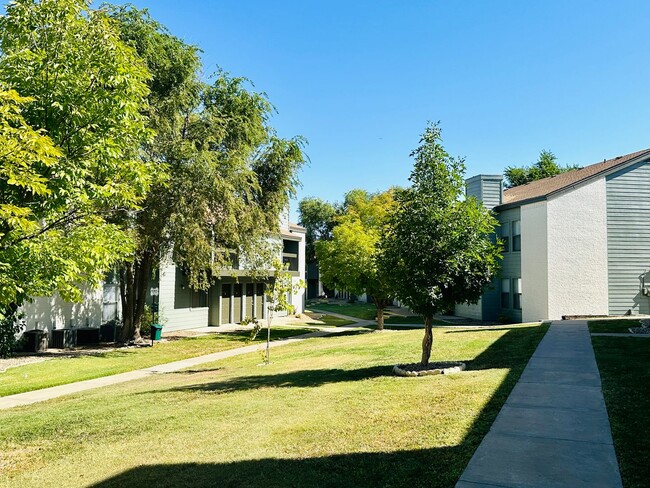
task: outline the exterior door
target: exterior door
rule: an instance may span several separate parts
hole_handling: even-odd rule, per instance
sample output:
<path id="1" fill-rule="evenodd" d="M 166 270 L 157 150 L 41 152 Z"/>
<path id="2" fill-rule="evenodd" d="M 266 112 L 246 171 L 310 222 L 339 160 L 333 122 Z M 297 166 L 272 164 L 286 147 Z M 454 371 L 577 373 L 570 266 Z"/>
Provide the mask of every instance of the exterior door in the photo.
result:
<path id="1" fill-rule="evenodd" d="M 229 283 L 221 285 L 221 325 L 230 323 L 230 313 L 232 305 L 231 300 L 231 296 L 232 284 Z"/>
<path id="2" fill-rule="evenodd" d="M 234 313 L 233 315 L 234 317 L 233 323 L 237 323 L 241 322 L 242 318 L 242 292 L 243 292 L 241 283 L 234 283 L 234 299 L 232 304 Z"/>
<path id="3" fill-rule="evenodd" d="M 253 311 L 253 305 L 255 297 L 254 294 L 254 290 L 255 284 L 251 283 L 246 283 L 246 303 L 245 307 L 246 311 L 245 313 L 245 317 L 250 318 L 254 318 Z"/>
<path id="4" fill-rule="evenodd" d="M 263 309 L 263 305 L 264 283 L 256 283 L 256 294 L 255 298 L 256 302 L 256 318 L 260 320 L 266 317 L 265 312 Z"/>

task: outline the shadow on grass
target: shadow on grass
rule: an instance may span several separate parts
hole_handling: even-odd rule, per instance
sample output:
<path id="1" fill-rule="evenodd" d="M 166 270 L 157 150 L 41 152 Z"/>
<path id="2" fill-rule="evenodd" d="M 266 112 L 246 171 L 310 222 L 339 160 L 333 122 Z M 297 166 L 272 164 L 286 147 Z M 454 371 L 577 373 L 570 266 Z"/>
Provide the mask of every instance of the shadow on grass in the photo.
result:
<path id="1" fill-rule="evenodd" d="M 225 393 L 236 391 L 249 390 L 266 387 L 278 388 L 282 387 L 297 388 L 316 387 L 326 384 L 344 382 L 357 381 L 384 376 L 392 376 L 392 366 L 377 366 L 352 370 L 334 369 L 303 370 L 272 375 L 258 375 L 239 377 L 224 381 L 194 384 L 169 389 L 153 391 L 155 393 L 180 392 L 184 391 L 189 392 L 201 391 Z"/>
<path id="2" fill-rule="evenodd" d="M 100 488 L 153 486 L 160 487 L 188 486 L 199 487 L 354 487 L 453 487 L 496 417 L 546 330 L 547 326 L 537 326 L 534 331 L 529 328 L 512 328 L 477 357 L 468 362 L 471 369 L 506 368 L 510 371 L 475 420 L 459 445 L 436 448 L 389 452 L 366 452 L 341 454 L 303 459 L 271 458 L 207 464 L 191 463 L 145 465 L 130 469 L 94 485 Z M 267 376 L 251 376 L 227 381 L 181 387 L 175 391 L 229 391 L 266 386 L 313 386 L 340 381 L 357 381 L 391 374 L 389 365 L 351 370 L 328 369 L 296 372 Z M 218 439 L 215 444 L 205 449 L 218 448 Z"/>
<path id="3" fill-rule="evenodd" d="M 200 463 L 150 465 L 137 467 L 94 485 L 105 488 L 153 486 L 157 488 L 168 487 L 270 488 L 283 487 L 420 487 L 442 486 L 451 487 L 462 471 L 454 461 L 463 457 L 469 446 L 460 445 L 446 448 L 385 453 L 358 453 L 303 459 L 266 459 L 242 461 L 230 463 L 198 464 Z M 449 471 L 449 462 L 457 465 L 457 470 Z"/>

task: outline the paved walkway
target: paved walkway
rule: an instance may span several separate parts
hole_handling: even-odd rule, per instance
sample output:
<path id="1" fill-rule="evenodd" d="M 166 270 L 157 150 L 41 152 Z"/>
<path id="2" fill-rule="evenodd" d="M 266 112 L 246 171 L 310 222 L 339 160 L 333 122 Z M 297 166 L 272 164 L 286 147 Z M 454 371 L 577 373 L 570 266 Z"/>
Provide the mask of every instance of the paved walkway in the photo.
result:
<path id="1" fill-rule="evenodd" d="M 0 410 L 36 403 L 66 395 L 143 378 L 153 374 L 158 374 L 175 372 L 183 369 L 240 355 L 255 352 L 262 346 L 258 343 L 253 345 L 186 359 L 151 367 L 114 375 L 57 386 L 8 396 L 0 397 Z M 364 321 L 350 325 L 334 328 L 330 328 L 285 339 L 272 341 L 269 346 L 273 348 L 302 341 L 310 338 L 327 336 L 352 329 L 357 329 Z"/>
<path id="2" fill-rule="evenodd" d="M 609 422 L 602 392 L 600 379 L 586 321 L 565 321 L 553 323 L 535 352 L 488 433 L 478 448 L 455 488 L 600 488 L 621 488 L 622 484 L 614 449 Z"/>

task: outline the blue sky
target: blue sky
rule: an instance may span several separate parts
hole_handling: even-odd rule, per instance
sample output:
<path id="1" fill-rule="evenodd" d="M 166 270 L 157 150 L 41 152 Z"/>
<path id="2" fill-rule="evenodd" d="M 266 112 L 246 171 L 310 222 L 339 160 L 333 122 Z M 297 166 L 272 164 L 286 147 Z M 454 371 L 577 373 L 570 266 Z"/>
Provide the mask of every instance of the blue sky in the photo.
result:
<path id="1" fill-rule="evenodd" d="M 441 122 L 446 149 L 451 154 L 466 157 L 467 176 L 483 173 L 501 173 L 506 165 L 532 163 L 543 148 L 555 152 L 560 163 L 585 165 L 650 146 L 650 62 L 650 38 L 646 22 L 650 15 L 650 2 L 558 1 L 381 1 L 284 1 L 132 0 L 137 7 L 143 7 L 179 37 L 202 48 L 206 76 L 219 66 L 233 75 L 250 77 L 257 90 L 266 92 L 278 111 L 271 122 L 283 138 L 299 134 L 309 141 L 306 151 L 312 162 L 302 171 L 299 198 L 314 195 L 334 202 L 353 187 L 374 191 L 406 183 L 413 162 L 408 158 L 428 120 Z"/>

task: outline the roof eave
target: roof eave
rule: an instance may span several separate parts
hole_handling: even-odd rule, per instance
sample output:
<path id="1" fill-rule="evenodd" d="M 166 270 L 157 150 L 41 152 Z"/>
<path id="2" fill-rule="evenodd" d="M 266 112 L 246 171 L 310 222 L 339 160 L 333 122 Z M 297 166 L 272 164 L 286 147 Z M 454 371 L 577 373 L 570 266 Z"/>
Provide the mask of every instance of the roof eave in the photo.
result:
<path id="1" fill-rule="evenodd" d="M 558 189 L 537 197 L 530 198 L 500 205 L 494 208 L 496 210 L 501 211 L 544 200 L 562 193 L 572 190 L 577 186 L 579 186 L 598 178 L 607 176 L 620 170 L 638 163 L 650 157 L 650 150 L 649 150 L 633 158 L 601 171 L 585 177 L 582 179 Z"/>

